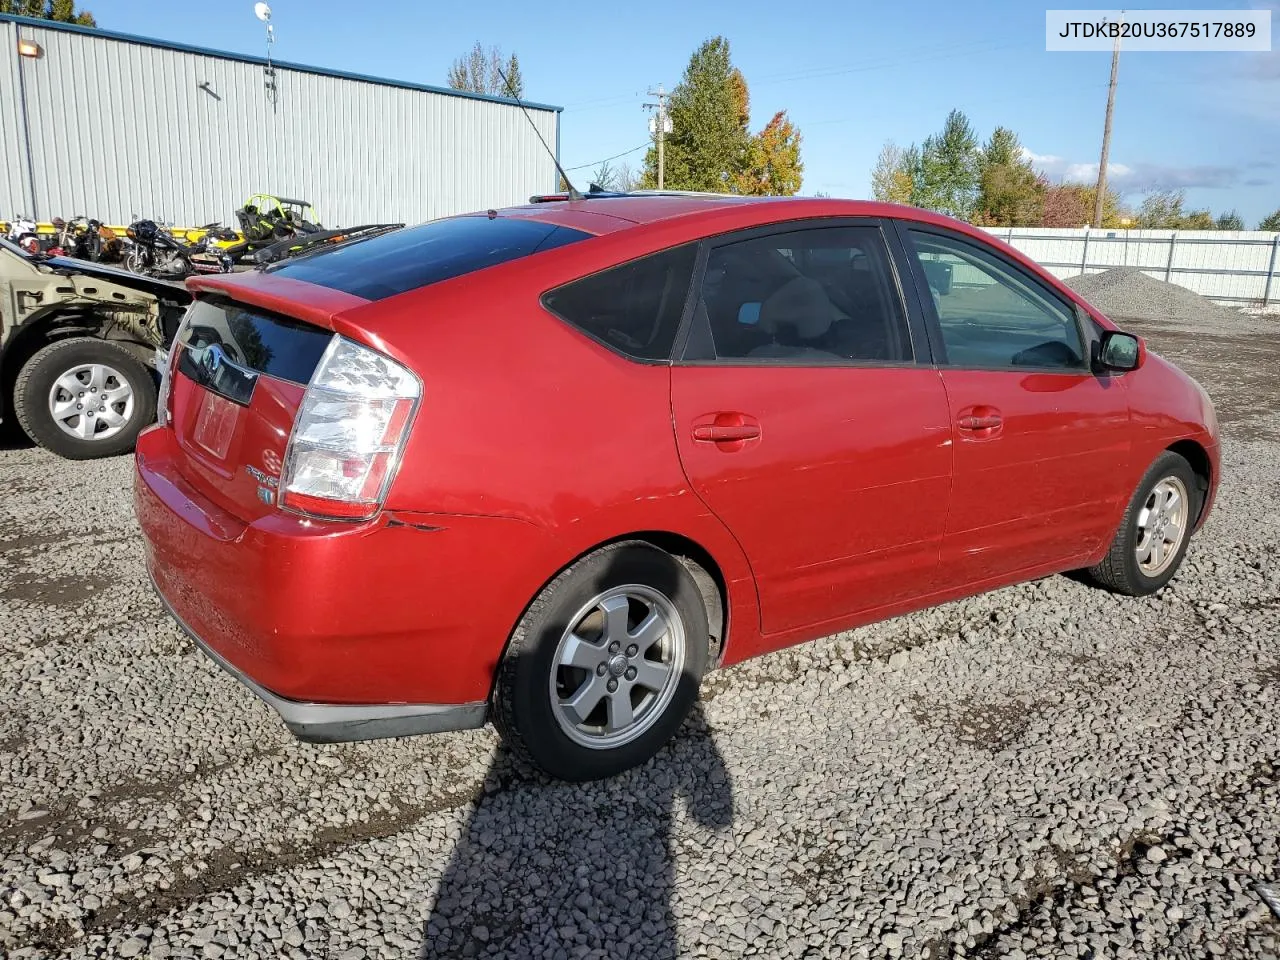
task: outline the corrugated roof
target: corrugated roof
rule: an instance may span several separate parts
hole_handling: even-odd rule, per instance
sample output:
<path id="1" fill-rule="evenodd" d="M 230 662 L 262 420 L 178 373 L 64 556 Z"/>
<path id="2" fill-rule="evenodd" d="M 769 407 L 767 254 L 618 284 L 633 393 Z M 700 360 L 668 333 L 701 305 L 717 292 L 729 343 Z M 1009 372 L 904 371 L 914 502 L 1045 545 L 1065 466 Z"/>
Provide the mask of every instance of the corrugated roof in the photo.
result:
<path id="1" fill-rule="evenodd" d="M 0 22 L 11 22 L 25 26 L 80 34 L 123 42 L 218 58 L 266 67 L 268 62 L 265 58 L 190 45 L 78 25 L 0 13 Z M 272 59 L 271 64 L 275 68 L 398 88 L 517 106 L 517 101 L 508 98 L 404 81 Z M 521 100 L 526 108 L 560 113 L 564 107 Z"/>

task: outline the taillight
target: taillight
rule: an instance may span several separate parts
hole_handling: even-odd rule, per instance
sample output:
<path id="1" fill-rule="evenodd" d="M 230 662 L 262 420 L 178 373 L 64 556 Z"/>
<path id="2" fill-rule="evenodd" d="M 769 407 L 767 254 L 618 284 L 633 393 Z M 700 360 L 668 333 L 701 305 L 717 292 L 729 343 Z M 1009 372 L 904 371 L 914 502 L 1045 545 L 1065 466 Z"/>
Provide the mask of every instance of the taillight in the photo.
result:
<path id="1" fill-rule="evenodd" d="M 313 373 L 297 414 L 287 448 L 280 484 L 279 503 L 283 508 L 311 516 L 335 519 L 369 519 L 380 509 L 400 459 L 421 392 L 421 385 L 414 373 L 385 356 L 335 334 Z"/>
<path id="2" fill-rule="evenodd" d="M 187 319 L 193 308 L 189 307 L 178 327 L 163 363 L 157 398 L 157 423 L 164 427 L 172 422 L 171 400 L 172 396 L 172 382 L 181 349 L 182 337 L 187 325 Z"/>

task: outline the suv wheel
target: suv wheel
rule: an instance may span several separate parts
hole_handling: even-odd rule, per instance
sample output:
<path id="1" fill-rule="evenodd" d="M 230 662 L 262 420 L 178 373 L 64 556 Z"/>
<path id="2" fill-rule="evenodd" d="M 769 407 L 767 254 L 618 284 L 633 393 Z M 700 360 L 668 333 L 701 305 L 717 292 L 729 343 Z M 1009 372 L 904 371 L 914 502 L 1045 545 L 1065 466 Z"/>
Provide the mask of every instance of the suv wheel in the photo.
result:
<path id="1" fill-rule="evenodd" d="M 612 545 L 572 565 L 542 591 L 516 628 L 498 672 L 492 703 L 494 722 L 513 753 L 554 777 L 575 782 L 608 777 L 647 761 L 674 735 L 696 698 L 708 651 L 707 615 L 698 586 L 682 565 L 666 553 L 645 543 L 630 542 Z"/>
<path id="2" fill-rule="evenodd" d="M 131 451 L 142 428 L 154 421 L 157 389 L 150 371 L 127 349 L 111 342 L 92 338 L 73 338 L 50 343 L 31 357 L 19 372 L 14 391 L 14 411 L 25 432 L 39 445 L 67 459 L 92 459 Z"/>
<path id="3" fill-rule="evenodd" d="M 1116 592 L 1136 596 L 1151 594 L 1163 587 L 1173 576 L 1182 562 L 1189 542 L 1191 529 L 1198 517 L 1201 497 L 1195 476 L 1188 462 L 1176 453 L 1164 452 L 1155 461 L 1144 476 L 1127 508 L 1106 559 L 1088 571 L 1094 581 Z"/>

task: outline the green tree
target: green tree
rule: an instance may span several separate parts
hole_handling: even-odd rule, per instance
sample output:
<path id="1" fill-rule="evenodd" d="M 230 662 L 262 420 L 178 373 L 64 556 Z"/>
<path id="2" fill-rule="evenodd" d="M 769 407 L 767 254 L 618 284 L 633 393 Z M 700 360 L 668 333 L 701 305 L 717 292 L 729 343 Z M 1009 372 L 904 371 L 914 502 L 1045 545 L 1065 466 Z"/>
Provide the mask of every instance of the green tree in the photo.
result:
<path id="1" fill-rule="evenodd" d="M 758 134 L 749 140 L 745 169 L 736 176 L 734 182 L 735 192 L 746 195 L 793 196 L 799 191 L 803 178 L 803 164 L 800 158 L 801 135 L 784 111 L 778 111 Z"/>
<path id="2" fill-rule="evenodd" d="M 1259 231 L 1269 231 L 1280 232 L 1280 208 L 1273 212 L 1261 220 L 1258 226 Z"/>
<path id="3" fill-rule="evenodd" d="M 979 156 L 978 143 L 968 119 L 958 110 L 951 110 L 942 131 L 926 139 L 921 147 L 918 177 L 914 178 L 912 202 L 916 205 L 962 219 L 970 218 L 977 199 L 980 179 L 978 163 Z"/>
<path id="4" fill-rule="evenodd" d="M 1216 224 L 1216 229 L 1234 231 L 1242 231 L 1246 229 L 1242 218 L 1237 211 L 1233 209 L 1220 215 L 1217 219 Z"/>
<path id="5" fill-rule="evenodd" d="M 719 35 L 703 43 L 692 55 L 681 80 L 671 95 L 668 108 L 673 131 L 665 136 L 664 186 L 673 189 L 728 192 L 736 177 L 746 169 L 751 139 L 747 127 L 745 81 L 731 62 L 729 41 Z M 656 142 L 646 153 L 643 183 L 646 187 L 656 186 L 658 157 Z"/>
<path id="6" fill-rule="evenodd" d="M 999 126 L 994 129 L 978 156 L 979 171 L 995 166 L 1011 166 L 1023 164 L 1030 168 L 1030 161 L 1025 159 L 1019 139 L 1011 129 Z"/>
<path id="7" fill-rule="evenodd" d="M 912 196 L 914 159 L 909 155 L 911 150 L 904 150 L 892 141 L 887 141 L 882 148 L 872 173 L 872 192 L 874 199 L 883 202 L 910 204 Z"/>
<path id="8" fill-rule="evenodd" d="M 518 59 L 514 53 L 505 61 L 499 48 L 495 46 L 486 52 L 478 40 L 468 54 L 455 60 L 448 70 L 447 82 L 450 88 L 470 92 L 499 96 L 519 98 L 523 96 L 523 82 Z M 504 72 L 506 76 L 506 82 L 501 78 Z"/>
<path id="9" fill-rule="evenodd" d="M 1165 190 L 1151 193 L 1144 199 L 1138 214 L 1138 225 L 1144 228 L 1199 230 L 1210 230 L 1219 229 L 1218 224 L 1208 209 L 1194 210 L 1185 210 L 1185 193 L 1180 190 Z"/>
<path id="10" fill-rule="evenodd" d="M 1151 193 L 1144 198 L 1138 210 L 1137 223 L 1141 229 L 1176 229 L 1180 227 L 1185 216 L 1183 208 L 1185 201 L 1185 195 L 1183 191 L 1164 190 Z"/>
<path id="11" fill-rule="evenodd" d="M 76 12 L 74 0 L 0 0 L 0 13 L 25 16 L 91 27 L 97 27 L 96 19 L 87 11 Z"/>
<path id="12" fill-rule="evenodd" d="M 1007 128 L 997 126 L 978 154 L 979 188 L 973 219 L 975 223 L 988 226 L 1023 226 L 1040 224 L 1043 215 L 1046 180 L 1035 172 L 1029 159 L 1024 157 L 1021 145 L 1015 133 Z"/>

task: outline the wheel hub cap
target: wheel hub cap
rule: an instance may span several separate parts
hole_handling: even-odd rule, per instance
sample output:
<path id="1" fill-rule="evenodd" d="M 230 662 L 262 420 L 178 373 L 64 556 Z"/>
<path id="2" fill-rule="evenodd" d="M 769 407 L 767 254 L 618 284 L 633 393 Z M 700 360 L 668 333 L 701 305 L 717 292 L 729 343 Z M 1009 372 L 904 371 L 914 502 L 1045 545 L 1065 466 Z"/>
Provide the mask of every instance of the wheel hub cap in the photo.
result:
<path id="1" fill-rule="evenodd" d="M 100 441 L 116 435 L 128 424 L 133 414 L 135 398 L 130 384 L 118 370 L 106 364 L 87 363 L 71 367 L 55 379 L 48 396 L 48 409 L 53 420 L 63 432 L 79 440 Z"/>

